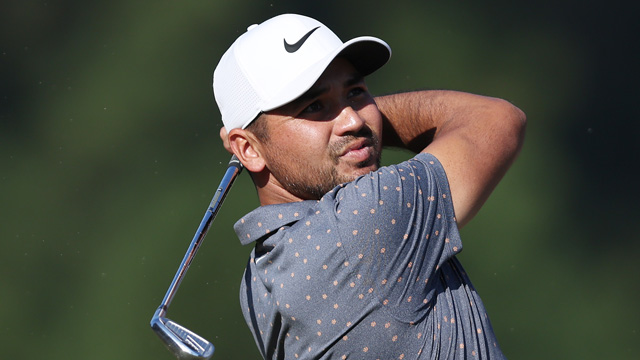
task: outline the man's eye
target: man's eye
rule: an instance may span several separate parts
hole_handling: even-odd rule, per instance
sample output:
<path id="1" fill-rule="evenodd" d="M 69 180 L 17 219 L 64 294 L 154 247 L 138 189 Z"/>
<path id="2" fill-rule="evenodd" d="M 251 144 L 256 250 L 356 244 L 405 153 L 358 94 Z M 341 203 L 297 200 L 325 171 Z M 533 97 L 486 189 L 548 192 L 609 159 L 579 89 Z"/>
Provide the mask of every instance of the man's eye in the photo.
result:
<path id="1" fill-rule="evenodd" d="M 349 97 L 355 97 L 363 94 L 367 91 L 365 89 L 360 87 L 358 87 L 351 89 L 349 92 Z"/>
<path id="2" fill-rule="evenodd" d="M 322 105 L 317 101 L 313 103 L 305 108 L 302 112 L 303 113 L 313 113 L 322 110 Z"/>

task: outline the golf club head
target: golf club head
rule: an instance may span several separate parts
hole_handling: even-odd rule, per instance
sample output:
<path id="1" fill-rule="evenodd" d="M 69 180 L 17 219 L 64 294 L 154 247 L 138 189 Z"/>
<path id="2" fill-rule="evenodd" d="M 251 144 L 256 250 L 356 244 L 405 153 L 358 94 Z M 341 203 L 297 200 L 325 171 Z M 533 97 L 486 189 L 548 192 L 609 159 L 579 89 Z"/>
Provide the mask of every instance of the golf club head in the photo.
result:
<path id="1" fill-rule="evenodd" d="M 151 326 L 154 331 L 160 338 L 169 350 L 179 359 L 185 360 L 198 359 L 208 359 L 214 354 L 214 347 L 212 343 L 184 327 L 174 322 L 169 319 L 158 316 L 154 316 L 151 322 Z"/>

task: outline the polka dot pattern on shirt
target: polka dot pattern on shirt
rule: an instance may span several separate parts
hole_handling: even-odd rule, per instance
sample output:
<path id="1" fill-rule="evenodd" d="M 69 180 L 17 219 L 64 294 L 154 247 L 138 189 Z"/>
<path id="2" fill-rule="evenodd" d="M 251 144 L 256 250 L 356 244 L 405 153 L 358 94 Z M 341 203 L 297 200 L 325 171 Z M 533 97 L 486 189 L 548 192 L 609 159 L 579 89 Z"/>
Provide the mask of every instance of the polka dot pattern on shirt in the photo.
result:
<path id="1" fill-rule="evenodd" d="M 393 167 L 387 167 L 334 189 L 319 201 L 308 201 L 262 207 L 247 215 L 236 224 L 236 231 L 243 244 L 256 243 L 247 267 L 241 290 L 242 309 L 249 328 L 259 336 L 258 345 L 268 358 L 314 358 L 328 349 L 339 358 L 362 358 L 363 353 L 373 359 L 431 358 L 433 354 L 447 355 L 462 351 L 469 357 L 485 358 L 489 355 L 500 358 L 499 347 L 486 345 L 497 343 L 482 304 L 454 255 L 462 249 L 443 169 L 431 155 L 422 154 L 409 161 Z"/>

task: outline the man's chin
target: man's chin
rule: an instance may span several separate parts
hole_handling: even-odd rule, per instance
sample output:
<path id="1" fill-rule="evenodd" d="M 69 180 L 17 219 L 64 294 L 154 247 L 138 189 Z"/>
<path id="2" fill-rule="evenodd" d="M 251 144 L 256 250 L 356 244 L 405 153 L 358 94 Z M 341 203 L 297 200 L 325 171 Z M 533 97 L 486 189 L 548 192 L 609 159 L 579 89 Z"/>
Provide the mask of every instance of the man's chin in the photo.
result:
<path id="1" fill-rule="evenodd" d="M 348 181 L 352 181 L 359 177 L 367 174 L 373 171 L 378 170 L 379 166 L 379 162 L 374 159 L 373 160 L 358 164 L 343 172 L 343 174 L 348 174 Z"/>

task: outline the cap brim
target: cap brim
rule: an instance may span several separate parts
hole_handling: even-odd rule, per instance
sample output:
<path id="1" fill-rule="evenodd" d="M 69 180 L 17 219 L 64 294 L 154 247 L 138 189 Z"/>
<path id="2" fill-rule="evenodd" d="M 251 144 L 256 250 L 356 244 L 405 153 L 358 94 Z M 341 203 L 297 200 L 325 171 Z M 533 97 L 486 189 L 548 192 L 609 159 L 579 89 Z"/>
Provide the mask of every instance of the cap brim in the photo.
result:
<path id="1" fill-rule="evenodd" d="M 366 36 L 353 39 L 345 43 L 342 47 L 342 50 L 334 57 L 344 57 L 350 61 L 362 76 L 366 76 L 374 72 L 388 62 L 391 56 L 391 49 L 387 43 L 377 38 Z"/>
<path id="2" fill-rule="evenodd" d="M 391 56 L 391 50 L 388 44 L 382 40 L 374 37 L 366 36 L 362 36 L 348 41 L 321 60 L 311 66 L 299 76 L 299 78 L 270 99 L 268 104 L 262 106 L 263 111 L 270 111 L 282 106 L 298 98 L 311 88 L 320 77 L 335 58 L 339 57 L 343 57 L 350 61 L 355 68 L 359 71 L 362 76 L 367 76 L 374 72 L 388 62 Z M 251 121 L 244 126 L 245 128 Z"/>

